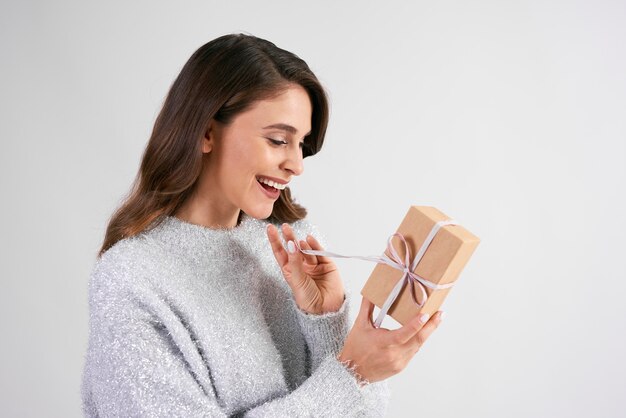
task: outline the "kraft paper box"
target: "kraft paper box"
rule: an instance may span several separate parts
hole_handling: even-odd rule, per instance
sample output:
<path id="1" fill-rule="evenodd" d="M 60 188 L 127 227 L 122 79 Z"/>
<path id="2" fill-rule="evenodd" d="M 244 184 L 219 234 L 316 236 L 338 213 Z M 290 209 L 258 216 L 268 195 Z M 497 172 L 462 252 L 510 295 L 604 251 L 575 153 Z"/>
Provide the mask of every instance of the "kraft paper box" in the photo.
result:
<path id="1" fill-rule="evenodd" d="M 420 277 L 434 283 L 443 284 L 455 282 L 481 240 L 460 225 L 445 225 L 439 230 L 413 272 Z M 408 245 L 412 264 L 413 258 L 436 223 L 450 218 L 434 207 L 422 206 L 411 206 L 397 231 L 403 235 Z M 410 293 L 411 288 L 407 283 L 387 313 L 402 325 L 419 314 L 424 313 L 432 315 L 439 309 L 451 288 L 433 290 L 425 286 L 427 301 L 420 309 L 415 303 Z M 377 306 L 381 308 L 392 290 L 403 276 L 403 272 L 384 264 L 377 264 L 360 293 Z M 395 238 L 391 242 L 403 261 L 405 258 L 405 247 L 400 239 Z M 415 296 L 418 302 L 423 303 L 422 293 L 415 285 Z M 385 249 L 385 255 L 390 256 L 389 252 Z"/>

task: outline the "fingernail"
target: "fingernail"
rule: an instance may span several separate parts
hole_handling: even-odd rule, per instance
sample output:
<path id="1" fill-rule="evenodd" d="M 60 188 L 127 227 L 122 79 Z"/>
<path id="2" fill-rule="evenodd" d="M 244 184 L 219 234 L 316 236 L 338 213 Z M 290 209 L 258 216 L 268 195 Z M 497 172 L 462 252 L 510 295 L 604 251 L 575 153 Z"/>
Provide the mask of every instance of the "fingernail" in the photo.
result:
<path id="1" fill-rule="evenodd" d="M 422 324 L 427 322 L 429 318 L 429 314 L 425 313 L 421 315 L 420 315 L 419 319 Z"/>
<path id="2" fill-rule="evenodd" d="M 295 252 L 295 244 L 291 240 L 287 242 L 288 251 L 292 254 L 296 253 Z"/>
<path id="3" fill-rule="evenodd" d="M 444 317 L 445 319 L 446 313 L 445 311 L 441 311 L 440 314 L 440 318 L 439 316 L 440 321 L 443 321 Z"/>

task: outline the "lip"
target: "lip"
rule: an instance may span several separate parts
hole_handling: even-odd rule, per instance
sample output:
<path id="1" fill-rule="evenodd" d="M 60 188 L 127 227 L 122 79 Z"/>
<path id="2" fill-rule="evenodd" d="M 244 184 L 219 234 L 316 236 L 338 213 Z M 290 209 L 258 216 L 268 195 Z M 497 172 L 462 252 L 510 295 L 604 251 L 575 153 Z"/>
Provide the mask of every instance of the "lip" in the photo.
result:
<path id="1" fill-rule="evenodd" d="M 258 181 L 256 181 L 256 182 L 263 193 L 268 197 L 274 200 L 278 199 L 280 196 L 280 190 L 276 189 L 276 192 L 272 192 L 264 188 L 262 184 Z"/>
<path id="2" fill-rule="evenodd" d="M 280 184 L 285 185 L 289 183 L 289 181 L 283 180 L 279 178 L 272 177 L 270 176 L 260 175 L 257 177 L 261 177 L 266 179 L 271 180 L 275 182 Z"/>

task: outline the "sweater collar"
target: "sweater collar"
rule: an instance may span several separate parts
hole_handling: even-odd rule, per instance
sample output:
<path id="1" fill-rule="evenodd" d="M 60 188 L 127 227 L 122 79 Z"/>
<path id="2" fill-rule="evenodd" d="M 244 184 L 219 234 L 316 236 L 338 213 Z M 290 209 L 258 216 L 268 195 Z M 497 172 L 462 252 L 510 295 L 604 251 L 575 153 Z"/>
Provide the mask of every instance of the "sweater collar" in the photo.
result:
<path id="1" fill-rule="evenodd" d="M 270 247 L 265 231 L 267 221 L 258 220 L 242 212 L 241 222 L 233 228 L 212 228 L 187 222 L 174 216 L 167 216 L 158 224 L 147 233 L 159 241 L 167 248 L 178 255 L 188 256 L 199 261 L 204 261 L 214 258 L 217 254 L 226 255 L 221 253 L 231 253 L 237 249 L 256 248 L 265 244 Z"/>

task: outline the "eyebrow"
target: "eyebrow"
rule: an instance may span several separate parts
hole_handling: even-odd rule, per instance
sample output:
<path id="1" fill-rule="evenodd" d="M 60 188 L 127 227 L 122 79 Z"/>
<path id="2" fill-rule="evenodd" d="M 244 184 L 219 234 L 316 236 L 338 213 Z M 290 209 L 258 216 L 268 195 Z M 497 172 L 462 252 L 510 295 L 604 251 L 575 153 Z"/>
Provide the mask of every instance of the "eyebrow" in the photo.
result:
<path id="1" fill-rule="evenodd" d="M 295 134 L 299 131 L 296 128 L 290 125 L 282 123 L 276 123 L 278 124 L 273 124 L 265 127 L 262 129 L 278 129 L 283 130 L 291 134 Z M 310 131 L 303 136 L 306 136 L 308 135 L 312 132 Z"/>

